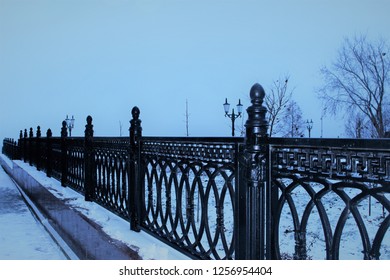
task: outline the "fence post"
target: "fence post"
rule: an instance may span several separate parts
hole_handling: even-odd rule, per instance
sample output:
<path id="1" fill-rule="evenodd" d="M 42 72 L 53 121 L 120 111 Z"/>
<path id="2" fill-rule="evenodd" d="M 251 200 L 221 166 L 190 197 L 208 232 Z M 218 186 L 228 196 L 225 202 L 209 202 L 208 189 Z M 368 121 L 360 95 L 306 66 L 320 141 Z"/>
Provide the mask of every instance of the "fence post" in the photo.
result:
<path id="1" fill-rule="evenodd" d="M 66 187 L 67 179 L 67 125 L 66 121 L 63 121 L 62 123 L 61 134 L 61 185 L 65 187 Z"/>
<path id="2" fill-rule="evenodd" d="M 46 173 L 47 177 L 51 177 L 52 175 L 52 140 L 51 142 L 52 133 L 51 129 L 48 129 L 46 135 Z"/>
<path id="3" fill-rule="evenodd" d="M 36 144 L 35 155 L 36 167 L 39 172 L 41 169 L 41 142 L 40 144 L 41 138 L 41 133 L 40 126 L 37 126 L 36 137 Z"/>
<path id="4" fill-rule="evenodd" d="M 27 129 L 24 130 L 23 146 L 23 159 L 26 164 L 27 161 L 27 138 L 28 134 L 27 133 Z"/>
<path id="5" fill-rule="evenodd" d="M 94 134 L 92 122 L 92 117 L 88 116 L 86 120 L 87 123 L 85 127 L 84 150 L 84 177 L 85 197 L 85 201 L 93 201 L 95 194 L 94 170 L 93 165 L 94 160 L 93 145 L 93 134 Z"/>
<path id="6" fill-rule="evenodd" d="M 6 148 L 8 151 L 7 150 L 8 156 L 11 160 L 13 160 L 15 159 L 15 142 L 13 138 L 8 138 L 6 139 L 8 143 L 8 144 Z M 3 143 L 3 147 L 2 147 L 4 150 L 4 140 Z M 3 152 L 4 154 L 4 151 Z"/>
<path id="7" fill-rule="evenodd" d="M 23 149 L 23 130 L 20 130 L 19 138 L 18 143 L 18 159 L 21 160 L 24 152 Z"/>
<path id="8" fill-rule="evenodd" d="M 134 231 L 140 231 L 140 224 L 142 221 L 142 214 L 141 210 L 142 204 L 142 192 L 141 169 L 141 162 L 140 158 L 142 133 L 141 120 L 139 119 L 140 111 L 138 107 L 133 107 L 132 112 L 132 119 L 130 122 L 130 130 L 129 163 L 129 188 L 128 199 L 130 222 L 130 229 Z"/>
<path id="9" fill-rule="evenodd" d="M 28 141 L 29 143 L 28 148 L 29 146 L 28 150 L 29 149 L 28 153 L 29 161 L 29 165 L 32 166 L 33 164 L 33 150 L 34 152 L 33 145 L 33 129 L 31 126 L 29 133 L 29 141 Z"/>
<path id="10" fill-rule="evenodd" d="M 252 105 L 247 109 L 248 119 L 245 124 L 246 130 L 246 134 L 244 147 L 240 149 L 238 168 L 238 183 L 236 197 L 236 206 L 237 208 L 235 220 L 235 249 L 236 259 L 265 259 L 270 257 L 266 255 L 266 234 L 270 221 L 266 220 L 267 205 L 266 201 L 267 173 L 267 146 L 265 141 L 268 136 L 267 131 L 268 124 L 266 120 L 266 108 L 262 105 L 264 100 L 265 94 L 264 90 L 260 84 L 254 84 L 250 91 L 250 96 Z"/>
<path id="11" fill-rule="evenodd" d="M 11 159 L 13 160 L 17 159 L 16 156 L 16 149 L 17 145 L 15 140 L 14 142 L 14 139 L 10 139 L 10 147 Z M 4 145 L 3 143 L 3 147 L 4 149 Z"/>

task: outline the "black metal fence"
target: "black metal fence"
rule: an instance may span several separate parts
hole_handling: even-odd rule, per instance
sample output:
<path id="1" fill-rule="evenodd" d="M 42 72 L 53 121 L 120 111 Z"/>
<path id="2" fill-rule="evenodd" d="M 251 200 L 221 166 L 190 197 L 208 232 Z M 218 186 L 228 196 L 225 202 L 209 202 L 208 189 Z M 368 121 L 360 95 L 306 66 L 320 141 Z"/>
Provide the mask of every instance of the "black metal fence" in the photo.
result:
<path id="1" fill-rule="evenodd" d="M 390 259 L 390 141 L 385 139 L 373 140 L 341 139 L 267 138 L 266 110 L 262 105 L 265 93 L 260 85 L 255 84 L 250 91 L 252 105 L 247 109 L 246 138 L 143 137 L 138 107 L 133 107 L 129 138 L 93 137 L 92 117 L 88 117 L 84 137 L 67 137 L 65 122 L 63 124 L 61 137 L 53 137 L 49 129 L 45 138 L 41 137 L 39 126 L 35 138 L 32 129 L 21 132 L 18 142 L 11 139 L 3 139 L 3 153 L 12 159 L 22 159 L 61 181 L 62 185 L 70 187 L 85 195 L 86 200 L 96 202 L 129 221 L 131 230 L 147 232 L 195 259 L 349 259 L 358 257 L 364 259 Z"/>
<path id="2" fill-rule="evenodd" d="M 280 259 L 287 254 L 282 252 L 281 241 L 289 236 L 295 240 L 295 248 L 290 253 L 291 257 L 301 259 L 309 259 L 314 257 L 319 250 L 323 247 L 323 256 L 327 259 L 348 259 L 358 255 L 363 259 L 377 259 L 381 257 L 389 260 L 390 254 L 390 207 L 390 141 L 383 139 L 372 140 L 322 139 L 281 139 L 276 138 L 268 140 L 270 160 L 272 193 L 275 198 L 272 202 L 273 240 L 272 254 L 274 258 Z M 286 217 L 290 218 L 291 224 L 285 223 Z"/>
<path id="3" fill-rule="evenodd" d="M 185 249 L 192 255 L 204 258 L 222 259 L 226 258 L 230 259 L 234 258 L 234 215 L 237 155 L 238 147 L 243 144 L 243 139 L 225 138 L 160 138 L 144 137 L 141 142 L 141 157 L 143 169 L 143 176 L 142 181 L 145 185 L 145 198 L 140 198 L 145 202 L 142 227 L 157 237 Z"/>
<path id="4" fill-rule="evenodd" d="M 16 159 L 20 159 L 20 151 L 19 147 L 18 142 L 11 138 L 5 138 L 3 141 L 2 153 L 6 155 L 12 160 Z"/>

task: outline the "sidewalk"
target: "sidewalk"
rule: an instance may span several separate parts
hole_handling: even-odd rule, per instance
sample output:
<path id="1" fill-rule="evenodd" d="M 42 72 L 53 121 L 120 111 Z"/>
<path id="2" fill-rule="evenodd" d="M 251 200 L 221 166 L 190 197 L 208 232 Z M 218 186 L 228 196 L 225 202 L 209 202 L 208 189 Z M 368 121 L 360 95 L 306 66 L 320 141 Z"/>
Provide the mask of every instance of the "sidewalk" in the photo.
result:
<path id="1" fill-rule="evenodd" d="M 53 178 L 48 178 L 44 172 L 37 171 L 35 167 L 21 161 L 12 161 L 0 153 L 0 164 L 6 169 L 7 173 L 11 174 L 36 207 L 43 215 L 53 229 L 66 243 L 80 259 L 101 259 L 105 260 L 132 259 L 179 260 L 188 258 L 157 239 L 143 232 L 135 232 L 130 230 L 130 223 L 95 203 L 85 201 L 83 196 L 70 188 L 65 188 L 61 186 L 60 182 Z M 0 233 L 4 229 L 5 222 L 0 222 Z M 34 234 L 31 238 L 36 238 Z"/>
<path id="2" fill-rule="evenodd" d="M 31 210 L 26 203 L 14 182 L 10 178 L 0 166 L 0 259 L 5 260 L 35 260 L 62 260 L 70 258 L 54 240 L 38 219 L 38 218 Z"/>

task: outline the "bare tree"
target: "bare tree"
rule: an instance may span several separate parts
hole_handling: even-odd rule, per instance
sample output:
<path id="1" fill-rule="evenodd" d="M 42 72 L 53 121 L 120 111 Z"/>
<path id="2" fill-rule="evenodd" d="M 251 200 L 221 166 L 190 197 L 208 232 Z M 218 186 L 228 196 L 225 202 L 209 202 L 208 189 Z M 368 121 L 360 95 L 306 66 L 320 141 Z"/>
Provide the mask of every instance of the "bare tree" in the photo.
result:
<path id="1" fill-rule="evenodd" d="M 302 137 L 304 136 L 305 124 L 300 107 L 295 101 L 292 100 L 287 104 L 285 112 L 282 119 L 282 123 L 284 123 L 283 129 L 281 132 L 283 133 L 283 137 Z"/>
<path id="2" fill-rule="evenodd" d="M 188 103 L 188 99 L 186 99 L 186 111 L 185 115 L 186 131 L 186 136 L 189 137 L 189 116 Z"/>
<path id="3" fill-rule="evenodd" d="M 371 138 L 373 132 L 369 123 L 366 116 L 359 112 L 355 113 L 351 112 L 353 113 L 350 113 L 349 117 L 345 125 L 345 132 L 347 136 L 347 137 L 356 138 Z"/>
<path id="4" fill-rule="evenodd" d="M 122 137 L 123 126 L 121 121 L 119 121 L 119 129 L 120 137 Z"/>
<path id="5" fill-rule="evenodd" d="M 342 108 L 346 111 L 355 113 L 359 112 L 366 117 L 374 132 L 373 137 L 378 138 L 384 137 L 387 128 L 388 120 L 385 113 L 389 108 L 388 98 L 385 93 L 390 81 L 389 77 L 390 69 L 390 59 L 388 54 L 389 48 L 383 40 L 373 43 L 369 42 L 365 36 L 355 37 L 351 40 L 346 37 L 335 61 L 330 67 L 323 67 L 321 71 L 324 81 L 324 85 L 319 92 L 319 97 L 325 102 L 326 106 L 334 114 L 338 113 Z"/>
<path id="6" fill-rule="evenodd" d="M 244 137 L 246 132 L 245 122 L 246 122 L 245 110 L 244 110 L 241 115 L 240 119 L 241 119 L 240 123 L 237 126 L 238 134 L 240 137 Z"/>
<path id="7" fill-rule="evenodd" d="M 270 90 L 270 94 L 267 94 L 265 98 L 265 105 L 267 109 L 268 122 L 269 126 L 269 136 L 271 137 L 276 134 L 280 133 L 285 125 L 282 121 L 283 116 L 287 109 L 287 104 L 290 102 L 293 90 L 288 90 L 288 85 L 289 77 L 287 76 L 283 79 L 279 79 L 273 82 Z"/>

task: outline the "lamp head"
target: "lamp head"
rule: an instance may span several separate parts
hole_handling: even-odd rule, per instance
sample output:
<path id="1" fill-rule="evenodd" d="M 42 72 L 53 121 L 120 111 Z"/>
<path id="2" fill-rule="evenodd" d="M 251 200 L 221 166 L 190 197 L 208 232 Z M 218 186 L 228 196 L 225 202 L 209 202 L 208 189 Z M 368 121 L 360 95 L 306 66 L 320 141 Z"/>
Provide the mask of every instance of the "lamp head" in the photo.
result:
<path id="1" fill-rule="evenodd" d="M 225 114 L 228 114 L 230 106 L 231 105 L 227 102 L 227 98 L 225 98 L 225 103 L 223 104 L 224 108 Z"/>

